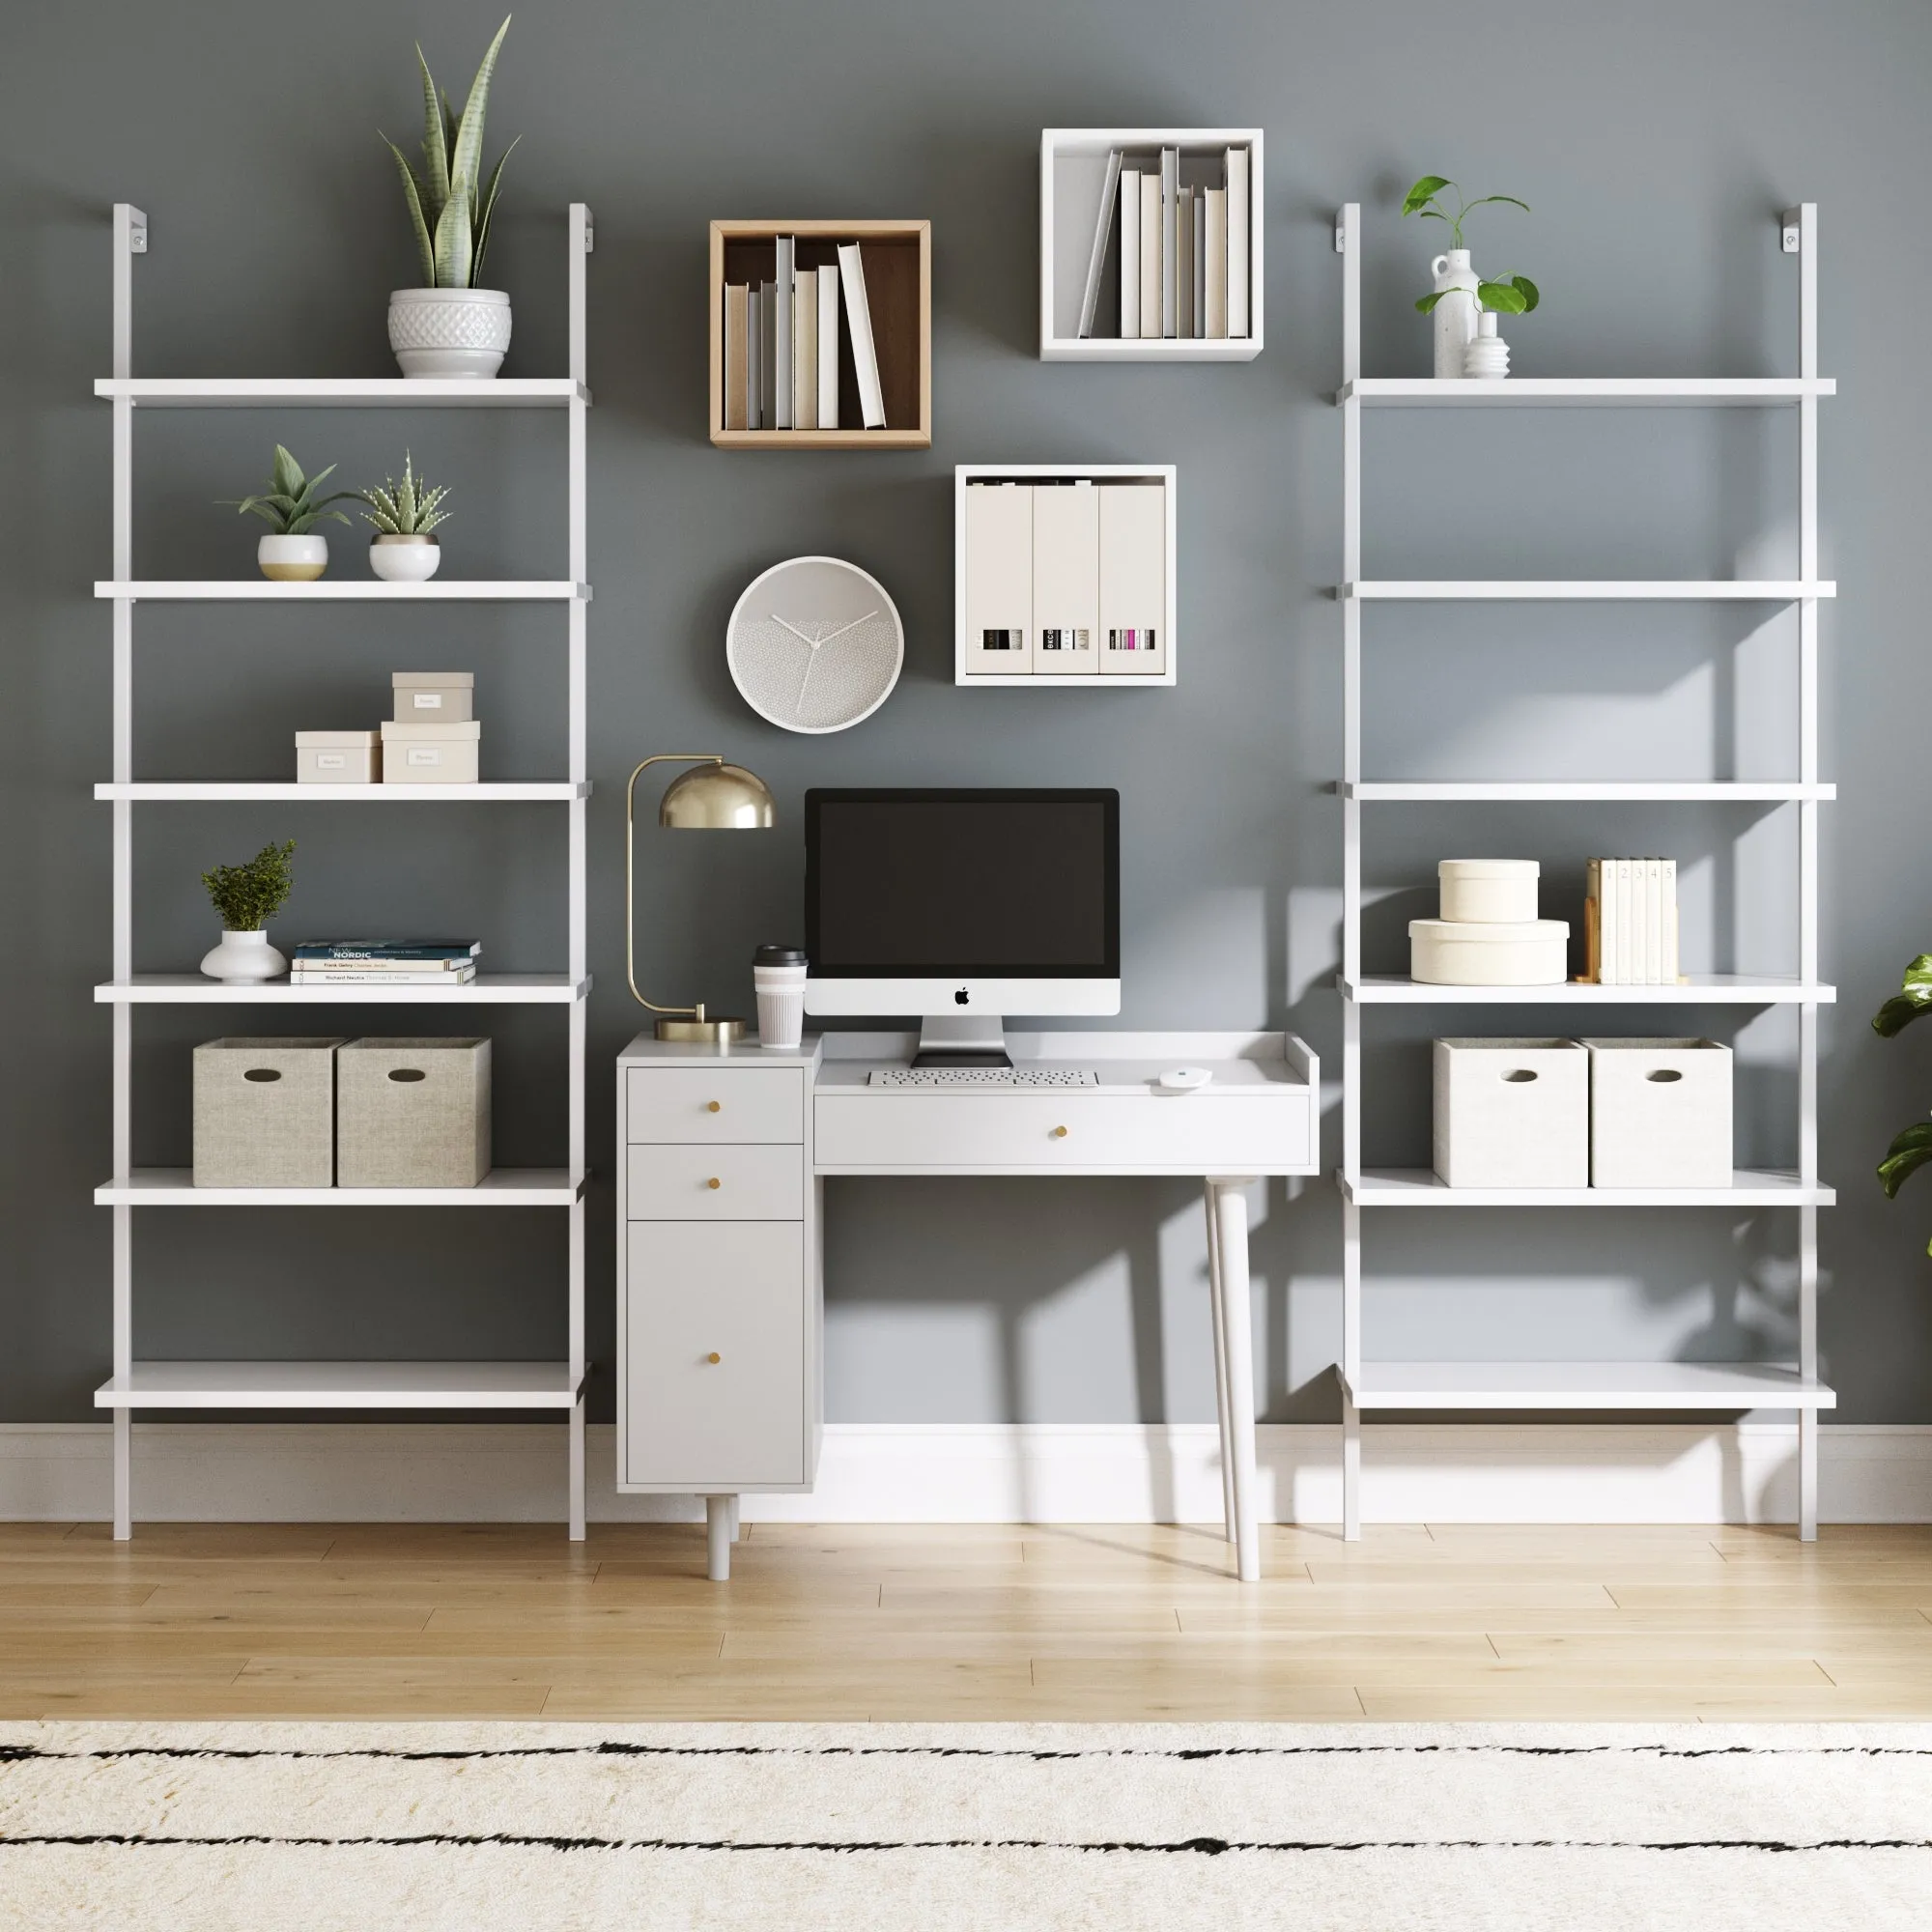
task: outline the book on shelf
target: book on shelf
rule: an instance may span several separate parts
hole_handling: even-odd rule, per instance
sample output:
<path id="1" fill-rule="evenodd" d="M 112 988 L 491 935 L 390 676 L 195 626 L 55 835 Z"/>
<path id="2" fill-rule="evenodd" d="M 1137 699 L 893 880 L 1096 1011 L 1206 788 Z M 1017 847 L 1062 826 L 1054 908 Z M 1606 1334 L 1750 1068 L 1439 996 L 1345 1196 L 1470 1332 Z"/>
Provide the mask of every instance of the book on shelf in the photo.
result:
<path id="1" fill-rule="evenodd" d="M 749 315 L 749 285 L 728 283 L 724 289 L 724 427 L 728 430 L 747 428 L 748 375 L 747 370 L 747 337 Z"/>
<path id="2" fill-rule="evenodd" d="M 817 342 L 816 397 L 817 426 L 822 430 L 838 428 L 838 269 L 835 266 L 821 266 L 815 272 L 817 307 Z"/>
<path id="3" fill-rule="evenodd" d="M 1191 333 L 1195 339 L 1206 339 L 1207 329 L 1207 191 L 1196 186 L 1191 195 L 1192 220 L 1192 259 L 1194 281 Z"/>
<path id="4" fill-rule="evenodd" d="M 1116 219 L 1119 233 L 1120 339 L 1238 339 L 1252 334 L 1252 153 L 1245 145 L 1186 156 L 1175 146 L 1139 155 L 1109 153 L 1077 332 L 1083 339 L 1095 333 L 1100 293 Z"/>
<path id="5" fill-rule="evenodd" d="M 1172 339 L 1178 335 L 1179 249 L 1179 149 L 1162 148 L 1160 157 L 1161 212 L 1160 250 L 1161 254 L 1161 336 Z"/>
<path id="6" fill-rule="evenodd" d="M 809 270 L 795 277 L 793 331 L 793 373 L 794 427 L 801 430 L 817 430 L 818 366 L 817 339 L 818 293 L 816 272 Z"/>
<path id="7" fill-rule="evenodd" d="M 1175 282 L 1176 286 L 1176 325 L 1174 332 L 1178 338 L 1190 339 L 1194 336 L 1193 306 L 1195 277 L 1193 258 L 1193 189 L 1185 185 L 1179 187 L 1175 220 L 1176 245 Z"/>
<path id="8" fill-rule="evenodd" d="M 1593 858 L 1587 862 L 1584 923 L 1586 960 L 1584 979 L 1600 984 L 1676 985 L 1681 978 L 1676 861 L 1660 858 L 1620 859 Z"/>
<path id="9" fill-rule="evenodd" d="M 1122 150 L 1113 148 L 1107 156 L 1096 221 L 1077 328 L 1077 336 L 1085 340 L 1094 336 L 1106 259 L 1112 233 L 1122 170 Z"/>
<path id="10" fill-rule="evenodd" d="M 472 963 L 449 970 L 386 968 L 379 966 L 346 967 L 292 966 L 290 978 L 293 984 L 323 985 L 365 984 L 396 986 L 418 985 L 455 986 L 473 983 L 478 974 Z"/>
<path id="11" fill-rule="evenodd" d="M 1208 339 L 1225 339 L 1229 333 L 1227 300 L 1229 233 L 1227 189 L 1209 186 L 1204 192 L 1206 239 L 1205 336 Z"/>
<path id="12" fill-rule="evenodd" d="M 1250 229 L 1250 153 L 1244 146 L 1227 150 L 1225 165 L 1227 195 L 1227 333 L 1232 339 L 1249 336 L 1250 296 L 1249 258 Z"/>
<path id="13" fill-rule="evenodd" d="M 773 427 L 785 431 L 795 427 L 793 392 L 793 301 L 795 238 L 781 236 L 776 239 L 776 285 L 775 379 Z"/>
<path id="14" fill-rule="evenodd" d="M 844 296 L 848 334 L 850 338 L 861 407 L 862 423 L 867 429 L 886 427 L 886 416 L 859 243 L 838 243 L 838 254 Z"/>
<path id="15" fill-rule="evenodd" d="M 761 353 L 763 298 L 761 284 L 753 283 L 748 287 L 747 354 L 747 382 L 746 427 L 758 430 L 763 427 L 762 391 L 762 357 Z"/>
<path id="16" fill-rule="evenodd" d="M 376 961 L 398 961 L 423 965 L 447 962 L 457 964 L 473 961 L 482 950 L 480 942 L 439 939 L 408 940 L 341 939 L 302 941 L 288 949 L 288 956 L 297 963 L 366 963 Z"/>
<path id="17" fill-rule="evenodd" d="M 1141 179 L 1140 286 L 1140 335 L 1142 340 L 1158 339 L 1162 333 L 1162 280 L 1164 265 L 1162 243 L 1162 182 L 1158 170 L 1144 171 Z"/>
<path id="18" fill-rule="evenodd" d="M 1119 179 L 1119 199 L 1121 213 L 1121 270 L 1119 336 L 1123 340 L 1140 337 L 1140 211 L 1142 172 L 1138 166 L 1123 166 Z"/>

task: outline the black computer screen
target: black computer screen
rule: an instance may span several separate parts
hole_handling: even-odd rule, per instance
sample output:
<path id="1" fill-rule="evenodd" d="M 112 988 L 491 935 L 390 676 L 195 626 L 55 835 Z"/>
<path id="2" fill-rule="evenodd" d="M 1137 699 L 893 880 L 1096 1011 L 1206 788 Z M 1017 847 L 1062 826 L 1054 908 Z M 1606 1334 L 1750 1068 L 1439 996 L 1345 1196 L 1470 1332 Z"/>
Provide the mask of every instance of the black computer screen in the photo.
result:
<path id="1" fill-rule="evenodd" d="M 807 791 L 807 950 L 814 976 L 945 977 L 970 975 L 1115 979 L 1119 977 L 1119 793 L 1112 790 L 811 790 Z"/>

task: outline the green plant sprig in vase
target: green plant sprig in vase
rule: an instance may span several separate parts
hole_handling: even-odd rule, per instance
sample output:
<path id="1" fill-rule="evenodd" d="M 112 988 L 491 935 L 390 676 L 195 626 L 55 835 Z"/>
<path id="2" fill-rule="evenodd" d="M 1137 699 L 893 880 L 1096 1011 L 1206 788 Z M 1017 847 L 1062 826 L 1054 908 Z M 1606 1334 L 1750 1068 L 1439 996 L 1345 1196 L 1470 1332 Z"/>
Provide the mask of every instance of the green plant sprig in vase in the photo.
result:
<path id="1" fill-rule="evenodd" d="M 1467 201 L 1454 181 L 1428 174 L 1417 181 L 1406 195 L 1401 214 L 1444 222 L 1451 228 L 1449 249 L 1460 252 L 1465 248 L 1463 222 L 1476 207 L 1501 202 L 1530 213 L 1529 204 L 1510 195 L 1490 195 Z M 1535 309 L 1540 304 L 1540 292 L 1529 278 L 1519 274 L 1496 280 L 1478 280 L 1472 290 L 1478 308 L 1497 313 L 1521 314 Z M 1417 299 L 1415 306 L 1419 313 L 1430 314 L 1454 289 L 1441 289 Z M 1458 205 L 1452 213 L 1436 199 L 1444 189 L 1455 189 Z"/>
<path id="2" fill-rule="evenodd" d="M 354 497 L 355 493 L 342 490 L 321 497 L 316 493 L 337 466 L 331 465 L 310 478 L 291 452 L 279 442 L 275 447 L 270 478 L 266 490 L 240 499 L 219 499 L 223 506 L 236 507 L 239 514 L 259 516 L 270 525 L 271 533 L 259 540 L 257 557 L 262 574 L 272 581 L 303 582 L 321 579 L 327 566 L 327 540 L 315 526 L 328 520 L 349 526 L 349 517 L 327 506 Z"/>
<path id="3" fill-rule="evenodd" d="M 279 845 L 270 842 L 250 860 L 232 866 L 217 866 L 200 876 L 223 926 L 221 943 L 202 959 L 200 970 L 209 978 L 239 982 L 263 981 L 288 973 L 288 959 L 267 942 L 266 923 L 283 907 L 293 888 L 291 862 L 296 846 L 294 839 Z"/>
<path id="4" fill-rule="evenodd" d="M 439 508 L 448 494 L 447 486 L 431 486 L 414 476 L 412 453 L 406 450 L 405 474 L 399 483 L 393 477 L 357 493 L 366 507 L 360 514 L 377 531 L 370 548 L 371 566 L 377 576 L 391 582 L 422 582 L 434 576 L 440 563 L 440 546 L 434 532 L 451 514 Z"/>

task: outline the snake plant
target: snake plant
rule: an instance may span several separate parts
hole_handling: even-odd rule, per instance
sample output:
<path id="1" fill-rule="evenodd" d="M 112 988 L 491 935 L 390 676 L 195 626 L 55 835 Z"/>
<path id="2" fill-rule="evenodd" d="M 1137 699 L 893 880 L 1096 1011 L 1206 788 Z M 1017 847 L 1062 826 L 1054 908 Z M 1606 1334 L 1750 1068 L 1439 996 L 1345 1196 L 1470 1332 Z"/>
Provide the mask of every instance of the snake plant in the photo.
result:
<path id="1" fill-rule="evenodd" d="M 381 532 L 392 535 L 427 535 L 449 517 L 437 507 L 447 495 L 447 486 L 430 487 L 413 476 L 412 455 L 406 450 L 405 473 L 400 483 L 387 477 L 384 487 L 371 487 L 357 494 L 369 508 L 360 514 Z"/>
<path id="2" fill-rule="evenodd" d="M 271 476 L 267 491 L 240 499 L 219 499 L 224 505 L 236 507 L 239 513 L 260 515 L 277 535 L 304 535 L 310 533 L 319 521 L 329 520 L 348 525 L 349 517 L 326 506 L 356 495 L 344 490 L 320 498 L 314 493 L 337 467 L 332 464 L 313 477 L 307 477 L 287 447 L 276 444 Z"/>
<path id="3" fill-rule="evenodd" d="M 1409 188 L 1401 211 L 1404 217 L 1413 214 L 1446 223 L 1451 228 L 1450 248 L 1463 249 L 1463 222 L 1477 206 L 1503 202 L 1530 212 L 1527 204 L 1513 196 L 1492 195 L 1466 202 L 1458 185 L 1444 177 L 1423 176 Z M 1478 307 L 1501 313 L 1522 314 L 1538 307 L 1541 294 L 1533 282 L 1520 274 L 1499 280 L 1480 281 L 1474 293 Z M 1419 298 L 1414 305 L 1420 313 L 1430 314 L 1449 291 L 1440 291 Z M 1453 214 L 1435 199 L 1443 189 L 1455 189 L 1459 204 Z"/>
<path id="4" fill-rule="evenodd" d="M 1891 1037 L 1932 1008 L 1932 952 L 1917 956 L 1904 972 L 1900 992 L 1888 1000 L 1871 1021 L 1872 1029 L 1884 1037 Z M 1932 1120 L 1908 1126 L 1896 1134 L 1876 1172 L 1888 1198 L 1895 1198 L 1900 1186 L 1913 1173 L 1932 1159 Z"/>
<path id="5" fill-rule="evenodd" d="M 482 288 L 482 272 L 503 164 L 516 141 L 499 156 L 486 183 L 482 182 L 482 150 L 489 91 L 497 54 L 511 19 L 507 15 L 486 53 L 474 78 L 461 117 L 454 115 L 447 94 L 438 88 L 417 44 L 425 121 L 420 177 L 398 146 L 382 134 L 397 164 L 417 247 L 423 287 L 453 289 Z"/>

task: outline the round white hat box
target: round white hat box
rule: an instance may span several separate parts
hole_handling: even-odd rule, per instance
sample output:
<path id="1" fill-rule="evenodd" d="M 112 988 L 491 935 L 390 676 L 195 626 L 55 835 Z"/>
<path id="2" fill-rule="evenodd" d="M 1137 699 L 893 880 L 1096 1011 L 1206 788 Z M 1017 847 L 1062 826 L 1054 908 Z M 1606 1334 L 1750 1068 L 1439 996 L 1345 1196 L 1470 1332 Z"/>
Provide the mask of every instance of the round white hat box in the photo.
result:
<path id="1" fill-rule="evenodd" d="M 1412 980 L 1427 984 L 1522 986 L 1559 984 L 1567 979 L 1568 923 L 1559 921 L 1501 922 L 1461 922 L 1420 919 L 1409 923 Z"/>
<path id="2" fill-rule="evenodd" d="M 1438 864 L 1439 918 L 1444 922 L 1532 923 L 1537 922 L 1540 865 L 1537 861 L 1497 859 L 1452 859 Z"/>

